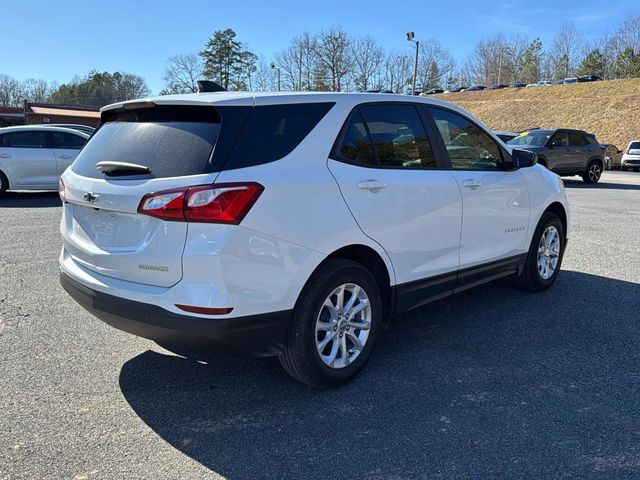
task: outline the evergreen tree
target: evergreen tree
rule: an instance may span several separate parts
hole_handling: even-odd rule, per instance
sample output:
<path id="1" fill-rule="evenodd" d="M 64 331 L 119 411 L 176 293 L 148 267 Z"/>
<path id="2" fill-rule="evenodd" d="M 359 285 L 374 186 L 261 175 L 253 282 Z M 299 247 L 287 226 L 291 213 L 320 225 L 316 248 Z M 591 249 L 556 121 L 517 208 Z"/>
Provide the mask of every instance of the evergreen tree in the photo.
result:
<path id="1" fill-rule="evenodd" d="M 577 75 L 596 75 L 602 77 L 604 76 L 606 61 L 605 57 L 600 50 L 596 48 L 590 51 L 585 57 L 582 61 L 577 71 Z"/>
<path id="2" fill-rule="evenodd" d="M 204 73 L 205 77 L 214 81 L 226 89 L 243 90 L 249 87 L 250 76 L 256 69 L 257 56 L 251 52 L 243 48 L 242 44 L 236 39 L 236 33 L 231 29 L 214 31 L 213 36 L 209 38 L 204 50 L 200 53 L 204 61 Z"/>

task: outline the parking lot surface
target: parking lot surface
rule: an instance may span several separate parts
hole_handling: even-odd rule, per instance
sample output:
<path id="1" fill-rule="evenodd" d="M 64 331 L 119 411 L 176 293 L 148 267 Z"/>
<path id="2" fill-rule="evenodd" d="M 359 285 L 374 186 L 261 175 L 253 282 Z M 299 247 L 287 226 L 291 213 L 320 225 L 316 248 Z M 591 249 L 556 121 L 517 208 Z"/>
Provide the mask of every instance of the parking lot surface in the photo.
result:
<path id="1" fill-rule="evenodd" d="M 573 220 L 563 271 L 551 291 L 533 295 L 514 289 L 504 280 L 428 305 L 397 320 L 385 331 L 367 368 L 350 385 L 331 391 L 316 391 L 296 383 L 282 372 L 276 359 L 215 358 L 206 364 L 184 360 L 147 341 L 107 327 L 79 307 L 59 288 L 58 269 L 60 205 L 56 194 L 10 194 L 0 204 L 0 478 L 155 478 L 307 478 L 392 479 L 569 478 L 640 479 L 640 173 L 606 172 L 599 184 L 590 187 L 577 179 L 566 181 Z"/>

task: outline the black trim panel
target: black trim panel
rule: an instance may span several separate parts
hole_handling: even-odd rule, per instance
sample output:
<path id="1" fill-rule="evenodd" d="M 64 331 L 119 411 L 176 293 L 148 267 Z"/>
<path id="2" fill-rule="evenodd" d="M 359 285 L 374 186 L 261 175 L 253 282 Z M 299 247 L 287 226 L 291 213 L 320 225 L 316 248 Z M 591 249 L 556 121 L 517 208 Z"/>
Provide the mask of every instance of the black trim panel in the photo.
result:
<path id="1" fill-rule="evenodd" d="M 393 296 L 395 300 L 395 313 L 400 314 L 426 304 L 509 275 L 520 273 L 524 266 L 527 257 L 527 253 L 460 270 L 455 273 L 444 274 L 426 279 L 409 282 L 393 286 Z"/>
<path id="2" fill-rule="evenodd" d="M 233 318 L 214 318 L 208 319 L 172 313 L 158 306 L 130 300 L 96 291 L 78 282 L 61 272 L 60 281 L 62 286 L 72 298 L 88 311 L 106 324 L 129 333 L 155 341 L 162 345 L 191 351 L 210 352 L 217 352 L 230 355 L 269 356 L 279 354 L 283 347 L 292 312 L 287 311 Z"/>

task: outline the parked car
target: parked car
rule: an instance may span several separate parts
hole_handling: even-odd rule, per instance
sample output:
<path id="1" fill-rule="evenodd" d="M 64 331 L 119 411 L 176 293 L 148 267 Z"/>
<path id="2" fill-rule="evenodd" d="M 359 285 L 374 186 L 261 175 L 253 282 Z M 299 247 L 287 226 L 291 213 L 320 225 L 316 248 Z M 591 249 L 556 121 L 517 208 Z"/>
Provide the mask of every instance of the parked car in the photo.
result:
<path id="1" fill-rule="evenodd" d="M 605 150 L 605 169 L 610 170 L 615 169 L 619 169 L 621 164 L 621 159 L 623 151 L 619 149 L 615 145 L 611 144 L 602 144 L 602 146 Z"/>
<path id="2" fill-rule="evenodd" d="M 480 91 L 485 89 L 485 87 L 481 85 L 473 85 L 461 91 L 467 92 L 472 91 Z"/>
<path id="3" fill-rule="evenodd" d="M 225 92 L 159 97 L 103 107 L 101 125 L 61 180 L 63 250 L 60 258 L 61 284 L 83 307 L 113 327 L 153 340 L 186 356 L 199 349 L 258 355 L 278 355 L 285 370 L 297 380 L 318 387 L 338 385 L 356 375 L 368 360 L 386 318 L 498 277 L 513 276 L 520 287 L 534 292 L 550 288 L 560 272 L 570 214 L 560 178 L 537 164 L 534 152 L 508 148 L 475 119 L 457 107 L 427 98 L 377 94 L 272 94 Z"/>
<path id="4" fill-rule="evenodd" d="M 493 133 L 504 142 L 506 143 L 510 140 L 518 136 L 520 132 L 504 131 L 494 131 Z"/>
<path id="5" fill-rule="evenodd" d="M 634 171 L 640 171 L 640 140 L 634 140 L 629 143 L 622 156 L 621 161 L 621 170 L 625 170 L 633 168 Z"/>
<path id="6" fill-rule="evenodd" d="M 514 82 L 508 87 L 513 88 L 523 88 L 527 86 L 527 84 L 526 83 L 518 82 Z"/>
<path id="7" fill-rule="evenodd" d="M 440 88 L 432 88 L 428 90 L 427 90 L 422 93 L 422 95 L 426 95 L 439 94 L 444 93 L 444 90 Z"/>
<path id="8" fill-rule="evenodd" d="M 603 79 L 602 78 L 596 75 L 584 75 L 578 77 L 578 82 L 587 82 L 600 81 Z"/>
<path id="9" fill-rule="evenodd" d="M 559 85 L 564 84 L 564 80 L 562 79 L 558 79 L 551 81 L 551 84 L 554 85 Z"/>
<path id="10" fill-rule="evenodd" d="M 565 84 L 571 84 L 578 83 L 578 79 L 575 77 L 567 77 L 569 78 L 565 78 L 563 82 Z"/>
<path id="11" fill-rule="evenodd" d="M 86 133 L 66 128 L 38 125 L 29 125 L 25 126 L 5 127 L 0 130 L 0 196 L 8 190 L 56 190 L 58 186 L 58 180 L 61 174 L 72 162 L 89 137 Z"/>
<path id="12" fill-rule="evenodd" d="M 508 86 L 504 84 L 495 84 L 485 88 L 487 89 L 485 90 L 495 90 L 507 88 Z"/>
<path id="13" fill-rule="evenodd" d="M 457 86 L 459 87 L 454 87 L 447 90 L 443 93 L 454 93 L 461 92 L 465 90 L 470 87 L 462 86 Z"/>
<path id="14" fill-rule="evenodd" d="M 600 180 L 604 167 L 604 148 L 597 141 L 594 135 L 579 130 L 563 129 L 537 129 L 525 131 L 507 143 L 518 148 L 525 148 L 534 152 L 538 155 L 538 162 L 559 175 L 564 176 L 580 175 L 585 183 L 596 183 Z"/>
<path id="15" fill-rule="evenodd" d="M 74 124 L 44 124 L 40 126 L 53 127 L 69 128 L 91 135 L 95 131 L 95 127 L 90 126 L 86 125 Z"/>

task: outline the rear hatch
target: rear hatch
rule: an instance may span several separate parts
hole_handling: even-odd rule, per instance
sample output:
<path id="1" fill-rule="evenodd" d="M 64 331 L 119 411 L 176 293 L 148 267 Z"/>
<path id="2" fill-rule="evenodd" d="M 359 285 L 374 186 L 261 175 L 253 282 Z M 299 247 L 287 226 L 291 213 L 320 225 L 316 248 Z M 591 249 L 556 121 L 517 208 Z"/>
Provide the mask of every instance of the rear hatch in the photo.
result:
<path id="1" fill-rule="evenodd" d="M 218 110 L 210 106 L 157 106 L 151 104 L 142 106 L 147 108 L 120 109 L 103 113 L 102 124 L 63 176 L 65 199 L 62 230 L 65 251 L 77 263 L 89 270 L 114 278 L 162 287 L 172 286 L 182 278 L 182 254 L 186 239 L 188 224 L 180 221 L 169 221 L 137 213 L 138 207 L 144 195 L 154 192 L 193 185 L 210 184 L 215 180 L 219 167 L 213 160 L 213 152 L 221 130 L 222 118 Z"/>

